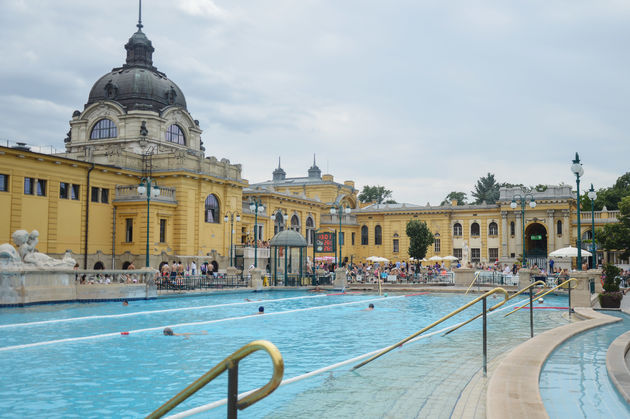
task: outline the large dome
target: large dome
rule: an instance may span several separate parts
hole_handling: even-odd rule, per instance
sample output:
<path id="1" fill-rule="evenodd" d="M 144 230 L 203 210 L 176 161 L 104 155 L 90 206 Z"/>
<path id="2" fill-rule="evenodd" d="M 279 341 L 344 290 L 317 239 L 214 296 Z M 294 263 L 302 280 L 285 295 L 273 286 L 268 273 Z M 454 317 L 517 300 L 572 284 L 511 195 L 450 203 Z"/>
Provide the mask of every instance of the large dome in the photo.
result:
<path id="1" fill-rule="evenodd" d="M 137 26 L 138 30 L 134 33 L 125 46 L 127 52 L 126 63 L 121 67 L 114 69 L 100 78 L 91 89 L 86 107 L 96 102 L 104 100 L 112 100 L 118 102 L 129 110 L 150 110 L 158 112 L 170 105 L 186 108 L 186 103 L 184 95 L 180 88 L 163 73 L 158 71 L 153 65 L 152 56 L 154 49 L 151 42 L 142 31 L 143 24 L 139 21 Z"/>
<path id="2" fill-rule="evenodd" d="M 95 83 L 90 92 L 87 105 L 104 100 L 113 100 L 124 106 L 129 110 L 152 110 L 158 112 L 167 106 L 173 105 L 186 108 L 185 96 L 179 87 L 162 73 L 148 68 L 126 66 L 114 69 L 109 73 L 104 75 Z"/>

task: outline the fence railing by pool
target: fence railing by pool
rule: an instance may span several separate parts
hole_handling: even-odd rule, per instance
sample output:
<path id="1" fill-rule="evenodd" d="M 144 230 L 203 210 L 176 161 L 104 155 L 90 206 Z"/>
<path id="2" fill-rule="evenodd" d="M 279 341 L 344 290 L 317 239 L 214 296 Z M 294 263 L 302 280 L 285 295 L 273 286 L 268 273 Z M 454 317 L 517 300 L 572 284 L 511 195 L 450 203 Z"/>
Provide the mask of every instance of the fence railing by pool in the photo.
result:
<path id="1" fill-rule="evenodd" d="M 196 275 L 194 276 L 182 276 L 170 277 L 162 276 L 156 281 L 158 291 L 187 291 L 207 289 L 236 288 L 249 287 L 252 278 L 248 275 L 217 275 L 216 277 L 212 275 Z"/>

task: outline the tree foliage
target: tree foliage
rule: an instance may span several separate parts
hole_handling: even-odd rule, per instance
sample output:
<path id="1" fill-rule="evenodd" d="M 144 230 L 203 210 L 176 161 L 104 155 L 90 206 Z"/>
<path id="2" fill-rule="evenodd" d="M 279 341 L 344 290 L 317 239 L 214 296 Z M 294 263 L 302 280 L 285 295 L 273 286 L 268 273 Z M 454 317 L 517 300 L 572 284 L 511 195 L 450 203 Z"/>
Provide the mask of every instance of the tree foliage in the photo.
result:
<path id="1" fill-rule="evenodd" d="M 397 203 L 392 199 L 386 199 L 392 197 L 392 191 L 387 189 L 383 186 L 379 186 L 377 185 L 373 186 L 365 185 L 362 190 L 362 192 L 358 195 L 358 199 L 363 203 L 372 202 L 379 204 L 384 203 Z"/>
<path id="2" fill-rule="evenodd" d="M 451 191 L 445 198 L 440 205 L 450 205 L 452 201 L 453 200 L 457 200 L 457 204 L 458 206 L 465 205 L 467 200 L 467 198 L 466 193 L 462 192 Z"/>
<path id="3" fill-rule="evenodd" d="M 594 202 L 594 211 L 601 211 L 604 206 L 609 210 L 618 210 L 620 201 L 625 197 L 630 195 L 630 172 L 628 172 L 618 178 L 613 186 L 608 188 L 602 188 L 597 191 L 597 196 Z M 591 201 L 588 197 L 588 190 L 585 184 L 585 188 L 581 192 L 581 207 L 582 211 L 591 211 Z"/>
<path id="4" fill-rule="evenodd" d="M 409 256 L 417 260 L 419 260 L 425 257 L 427 252 L 427 248 L 434 242 L 434 238 L 426 223 L 418 220 L 410 220 L 406 226 L 406 234 L 410 239 Z"/>
<path id="5" fill-rule="evenodd" d="M 619 203 L 620 214 L 618 223 L 610 224 L 606 224 L 603 229 L 596 231 L 596 238 L 598 247 L 608 250 L 614 250 L 623 251 L 620 258 L 627 259 L 630 255 L 630 196 L 625 196 Z"/>
<path id="6" fill-rule="evenodd" d="M 471 192 L 472 197 L 475 198 L 474 204 L 480 204 L 485 201 L 488 204 L 494 204 L 499 198 L 499 189 L 501 185 L 496 181 L 494 174 L 489 173 L 485 176 L 482 176 L 476 183 L 474 191 Z"/>

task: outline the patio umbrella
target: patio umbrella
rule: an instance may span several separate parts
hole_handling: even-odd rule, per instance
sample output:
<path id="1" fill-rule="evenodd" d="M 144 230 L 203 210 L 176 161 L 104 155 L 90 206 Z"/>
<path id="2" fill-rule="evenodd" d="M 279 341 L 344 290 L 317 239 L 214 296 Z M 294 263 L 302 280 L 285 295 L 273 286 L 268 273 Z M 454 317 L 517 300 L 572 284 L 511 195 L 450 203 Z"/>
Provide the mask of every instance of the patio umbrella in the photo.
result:
<path id="1" fill-rule="evenodd" d="M 444 260 L 453 261 L 457 261 L 458 259 L 458 258 L 451 255 L 449 255 L 443 258 Z"/>
<path id="2" fill-rule="evenodd" d="M 445 258 L 443 258 L 439 256 L 431 256 L 433 257 L 429 258 L 429 261 L 440 261 L 444 259 Z"/>
<path id="3" fill-rule="evenodd" d="M 578 257 L 578 249 L 571 246 L 559 249 L 549 253 L 549 257 L 559 258 Z M 592 256 L 591 252 L 581 249 L 581 256 L 585 257 Z"/>

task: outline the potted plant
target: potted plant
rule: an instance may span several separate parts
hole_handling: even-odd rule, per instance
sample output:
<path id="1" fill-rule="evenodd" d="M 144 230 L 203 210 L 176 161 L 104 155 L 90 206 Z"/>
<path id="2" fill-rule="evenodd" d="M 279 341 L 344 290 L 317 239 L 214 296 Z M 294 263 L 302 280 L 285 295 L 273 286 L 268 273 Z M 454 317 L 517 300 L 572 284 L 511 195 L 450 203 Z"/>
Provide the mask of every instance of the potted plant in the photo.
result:
<path id="1" fill-rule="evenodd" d="M 606 264 L 603 269 L 602 275 L 603 283 L 603 292 L 599 294 L 600 307 L 605 308 L 619 308 L 624 294 L 620 291 L 619 285 L 621 279 L 619 275 L 621 271 L 618 267 L 612 264 Z"/>

